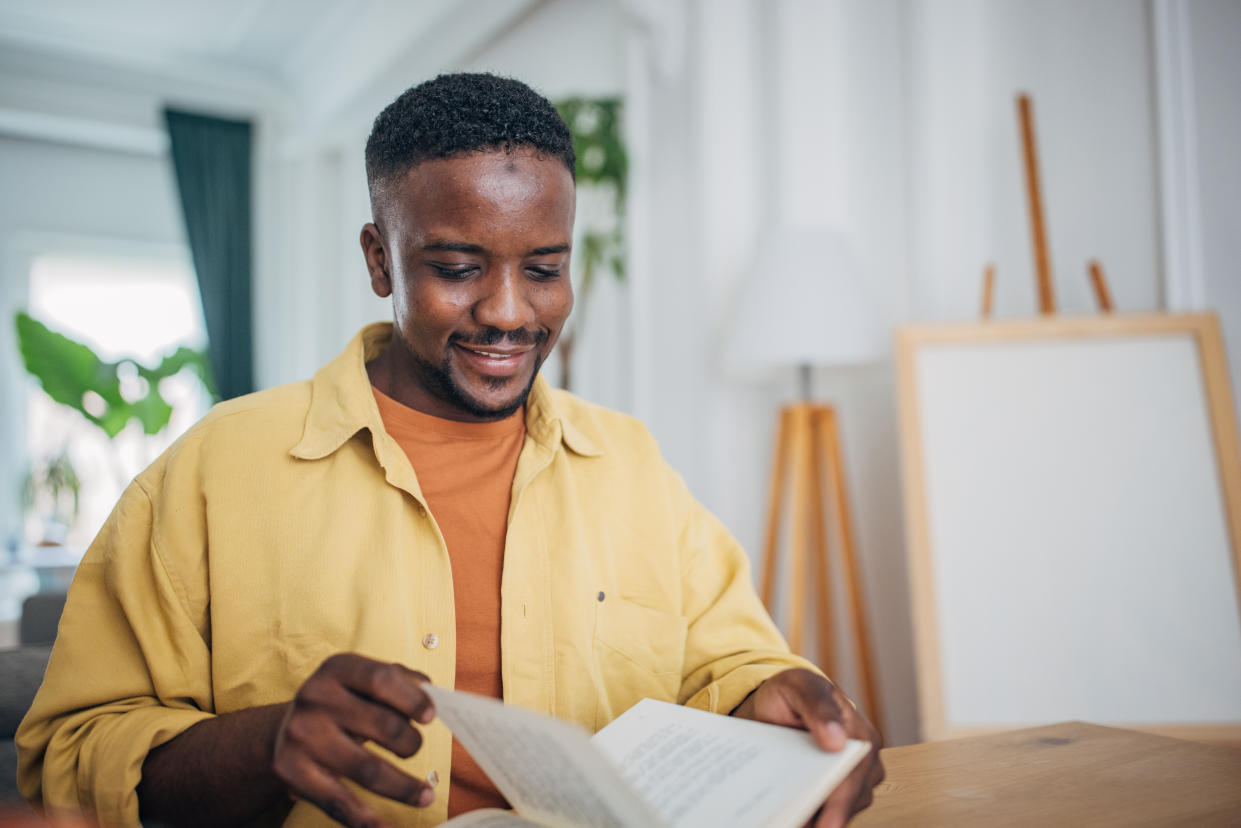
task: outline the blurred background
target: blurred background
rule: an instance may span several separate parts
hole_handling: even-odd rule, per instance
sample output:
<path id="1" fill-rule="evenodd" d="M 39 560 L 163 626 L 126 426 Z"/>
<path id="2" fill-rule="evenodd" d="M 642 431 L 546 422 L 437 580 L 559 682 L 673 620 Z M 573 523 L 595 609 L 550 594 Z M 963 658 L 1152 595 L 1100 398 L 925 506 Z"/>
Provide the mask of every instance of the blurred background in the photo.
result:
<path id="1" fill-rule="evenodd" d="M 390 317 L 386 304 L 372 296 L 357 239 L 369 212 L 361 152 L 373 117 L 402 90 L 444 71 L 489 71 L 520 77 L 563 108 L 575 130 L 591 139 L 577 232 L 598 250 L 589 273 L 579 238 L 571 373 L 558 355 L 544 371 L 581 395 L 643 418 L 693 492 L 726 523 L 759 562 L 778 407 L 801 394 L 795 360 L 750 360 L 771 338 L 744 293 L 758 284 L 791 304 L 806 303 L 795 285 L 816 260 L 790 261 L 771 241 L 789 230 L 837 238 L 848 251 L 832 283 L 867 320 L 854 334 L 857 353 L 826 358 L 810 372 L 813 394 L 835 402 L 889 743 L 918 738 L 891 333 L 901 323 L 977 319 L 985 265 L 995 264 L 995 316 L 1032 317 L 1037 309 L 1014 95 L 1024 90 L 1034 102 L 1052 264 L 1061 314 L 1096 313 L 1085 263 L 1102 261 L 1118 312 L 1214 308 L 1223 321 L 1234 391 L 1241 387 L 1241 163 L 1241 4 L 1227 0 L 233 0 L 162 2 L 153 0 L 0 0 L 0 541 L 0 631 L 14 644 L 23 599 L 61 587 L 126 481 L 211 404 L 206 374 L 160 362 L 180 346 L 199 354 L 209 342 L 170 144 L 166 108 L 250 124 L 252 275 L 248 320 L 213 336 L 250 345 L 253 388 L 306 379 L 367 322 Z M 82 365 L 112 364 L 122 399 L 86 397 L 86 415 L 52 399 L 26 368 L 12 322 L 18 310 L 91 349 Z M 172 411 L 167 419 L 108 420 L 114 407 L 145 399 L 153 382 Z M 70 347 L 38 328 L 40 348 Z M 824 330 L 845 324 L 824 309 Z"/>

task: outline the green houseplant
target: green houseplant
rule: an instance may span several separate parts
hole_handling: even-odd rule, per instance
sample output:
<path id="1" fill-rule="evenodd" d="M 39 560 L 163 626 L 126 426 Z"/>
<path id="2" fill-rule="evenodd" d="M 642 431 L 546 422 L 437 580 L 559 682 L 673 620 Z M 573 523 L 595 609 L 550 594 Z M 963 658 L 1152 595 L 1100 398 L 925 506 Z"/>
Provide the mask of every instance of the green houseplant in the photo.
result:
<path id="1" fill-rule="evenodd" d="M 114 362 L 105 362 L 88 346 L 54 331 L 24 312 L 16 313 L 16 327 L 20 351 L 26 370 L 38 380 L 42 388 L 52 399 L 77 411 L 104 431 L 110 439 L 115 437 L 131 419 L 138 419 L 147 435 L 157 434 L 169 423 L 173 409 L 160 394 L 159 381 L 188 368 L 199 377 L 213 397 L 216 397 L 205 352 L 183 346 L 167 356 L 155 367 L 148 367 L 131 358 L 123 358 Z M 126 394 L 121 378 L 128 370 L 136 373 L 140 394 Z"/>
<path id="2" fill-rule="evenodd" d="M 79 514 L 81 498 L 81 482 L 65 445 L 56 453 L 40 462 L 31 465 L 23 487 L 23 506 L 26 511 L 39 514 L 42 518 L 44 544 L 60 543 Z"/>
<path id="3" fill-rule="evenodd" d="M 138 420 L 145 435 L 157 435 L 168 425 L 174 409 L 160 393 L 160 381 L 187 369 L 199 378 L 214 400 L 216 396 L 205 352 L 182 346 L 152 367 L 128 357 L 110 363 L 99 357 L 90 347 L 53 330 L 21 310 L 14 319 L 19 349 L 25 368 L 54 401 L 76 411 L 101 430 L 111 442 L 131 420 Z M 27 512 L 36 511 L 44 524 L 44 541 L 55 542 L 76 519 L 80 502 L 81 483 L 66 446 L 47 457 L 33 459 L 23 490 L 23 506 Z"/>
<path id="4" fill-rule="evenodd" d="M 558 345 L 561 368 L 560 385 L 567 389 L 572 387 L 572 358 L 587 317 L 590 297 L 600 275 L 609 274 L 618 281 L 624 281 L 626 264 L 624 228 L 628 158 L 621 132 L 622 101 L 615 98 L 576 98 L 561 100 L 555 105 L 570 128 L 576 156 L 576 177 L 579 194 L 579 211 L 577 222 L 580 234 L 574 256 L 576 297 L 572 323 L 562 334 Z M 588 203 L 596 210 L 584 209 Z"/>

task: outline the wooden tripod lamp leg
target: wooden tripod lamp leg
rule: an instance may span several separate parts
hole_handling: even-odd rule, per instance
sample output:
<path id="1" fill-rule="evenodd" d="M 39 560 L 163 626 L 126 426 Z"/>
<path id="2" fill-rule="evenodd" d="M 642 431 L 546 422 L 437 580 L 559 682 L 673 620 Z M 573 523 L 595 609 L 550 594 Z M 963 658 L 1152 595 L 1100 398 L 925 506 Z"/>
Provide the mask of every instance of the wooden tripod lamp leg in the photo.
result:
<path id="1" fill-rule="evenodd" d="M 793 498 L 791 522 L 792 545 L 791 576 L 789 595 L 790 614 L 789 625 L 789 641 L 791 649 L 799 654 L 802 648 L 805 614 L 808 532 L 811 510 L 816 507 L 811 501 L 809 480 L 811 473 L 810 453 L 812 448 L 811 435 L 810 408 L 804 404 L 791 407 L 791 420 L 793 428 L 792 449 Z"/>
<path id="2" fill-rule="evenodd" d="M 808 494 L 811 499 L 809 529 L 813 540 L 813 553 L 815 561 L 815 600 L 813 609 L 817 617 L 816 635 L 818 646 L 818 665 L 830 678 L 836 674 L 838 664 L 837 659 L 834 623 L 835 616 L 830 578 L 830 567 L 824 511 L 823 472 L 824 455 L 829 436 L 824 428 L 822 409 L 816 408 L 812 413 L 809 425 L 809 459 L 810 469 Z"/>
<path id="3" fill-rule="evenodd" d="M 842 567 L 847 586 L 856 654 L 858 661 L 865 707 L 871 721 L 882 737 L 883 733 L 882 714 L 871 651 L 866 609 L 856 557 L 836 416 L 834 411 L 829 408 L 824 410 L 823 417 L 829 455 L 829 465 L 835 492 L 835 515 L 840 529 L 842 549 Z"/>
<path id="4" fill-rule="evenodd" d="M 769 496 L 760 593 L 761 599 L 770 614 L 773 610 L 774 585 L 777 572 L 778 545 L 784 481 L 787 473 L 787 462 L 791 447 L 792 431 L 790 410 L 786 407 L 781 411 L 777 428 L 777 438 L 769 484 Z"/>

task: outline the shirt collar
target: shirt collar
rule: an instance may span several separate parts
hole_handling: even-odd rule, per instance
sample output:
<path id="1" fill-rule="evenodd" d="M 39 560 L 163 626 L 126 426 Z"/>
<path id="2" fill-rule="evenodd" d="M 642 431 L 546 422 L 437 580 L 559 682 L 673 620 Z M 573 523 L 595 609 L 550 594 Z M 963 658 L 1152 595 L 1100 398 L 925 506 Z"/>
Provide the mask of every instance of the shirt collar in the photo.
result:
<path id="1" fill-rule="evenodd" d="M 540 373 L 536 378 L 527 399 L 526 412 L 526 432 L 541 444 L 553 449 L 562 442 L 571 451 L 581 456 L 596 457 L 604 454 L 596 445 L 573 421 L 565 412 L 556 395 Z"/>
<path id="2" fill-rule="evenodd" d="M 384 434 L 381 416 L 374 398 L 365 365 L 382 353 L 391 340 L 392 323 L 384 322 L 366 326 L 351 341 L 344 351 L 315 374 L 311 384 L 311 400 L 301 440 L 289 451 L 295 458 L 311 460 L 323 458 L 336 451 L 360 430 L 369 429 L 373 435 Z M 582 456 L 599 456 L 603 453 L 567 416 L 544 378 L 539 374 L 534 382 L 526 405 L 526 426 L 528 435 L 538 443 L 553 450 L 562 443 L 570 450 Z"/>

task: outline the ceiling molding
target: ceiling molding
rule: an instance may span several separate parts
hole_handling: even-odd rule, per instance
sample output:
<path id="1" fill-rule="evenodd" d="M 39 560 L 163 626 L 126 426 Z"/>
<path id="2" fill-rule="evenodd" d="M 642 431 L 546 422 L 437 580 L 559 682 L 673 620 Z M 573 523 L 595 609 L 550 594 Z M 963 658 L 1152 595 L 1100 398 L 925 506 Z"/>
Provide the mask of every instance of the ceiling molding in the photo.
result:
<path id="1" fill-rule="evenodd" d="M 218 98 L 226 96 L 238 100 L 238 106 L 269 106 L 289 98 L 290 91 L 280 78 L 268 73 L 231 62 L 201 58 L 176 58 L 137 50 L 123 55 L 101 48 L 71 48 L 61 44 L 40 45 L 27 39 L 15 40 L 0 32 L 0 71 L 7 75 L 45 77 L 71 81 L 86 86 L 116 85 L 131 88 L 161 89 L 165 88 L 196 89 Z"/>
<path id="2" fill-rule="evenodd" d="M 17 138 L 144 155 L 161 156 L 167 153 L 169 144 L 167 133 L 159 129 L 110 123 L 89 119 L 4 108 L 0 108 L 0 135 Z"/>

